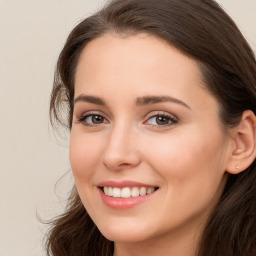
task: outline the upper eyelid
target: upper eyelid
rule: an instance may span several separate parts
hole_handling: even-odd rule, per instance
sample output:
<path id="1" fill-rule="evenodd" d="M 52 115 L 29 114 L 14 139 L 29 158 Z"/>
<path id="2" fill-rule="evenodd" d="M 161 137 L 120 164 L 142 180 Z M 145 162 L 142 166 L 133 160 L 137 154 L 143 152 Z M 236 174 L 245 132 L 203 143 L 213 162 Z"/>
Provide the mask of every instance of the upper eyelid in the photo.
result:
<path id="1" fill-rule="evenodd" d="M 108 120 L 109 120 L 109 119 L 108 115 L 107 115 L 101 111 L 97 110 L 93 110 L 91 111 L 86 111 L 81 113 L 83 114 L 78 114 L 77 117 L 79 118 L 92 115 L 99 115 L 103 117 Z"/>
<path id="2" fill-rule="evenodd" d="M 146 116 L 145 119 L 147 119 L 157 116 L 162 116 L 160 115 L 167 116 L 178 121 L 179 119 L 177 116 L 166 111 L 153 111 L 149 112 Z"/>

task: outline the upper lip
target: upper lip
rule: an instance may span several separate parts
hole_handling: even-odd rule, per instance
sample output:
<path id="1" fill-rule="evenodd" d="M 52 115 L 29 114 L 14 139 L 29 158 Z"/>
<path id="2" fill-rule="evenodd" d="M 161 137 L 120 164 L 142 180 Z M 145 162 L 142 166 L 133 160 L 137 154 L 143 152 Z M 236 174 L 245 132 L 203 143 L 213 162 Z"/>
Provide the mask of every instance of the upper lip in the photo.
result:
<path id="1" fill-rule="evenodd" d="M 147 184 L 135 181 L 130 180 L 118 181 L 110 180 L 106 180 L 108 181 L 103 181 L 98 184 L 97 186 L 100 187 L 115 187 L 119 188 L 130 187 L 157 187 L 157 186 L 149 184 Z"/>

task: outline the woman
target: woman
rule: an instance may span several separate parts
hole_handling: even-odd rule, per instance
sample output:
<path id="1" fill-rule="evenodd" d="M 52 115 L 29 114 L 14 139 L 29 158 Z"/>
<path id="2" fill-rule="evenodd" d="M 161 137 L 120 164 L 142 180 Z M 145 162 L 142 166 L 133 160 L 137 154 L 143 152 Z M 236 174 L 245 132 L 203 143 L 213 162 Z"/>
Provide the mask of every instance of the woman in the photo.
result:
<path id="1" fill-rule="evenodd" d="M 63 107 L 68 107 L 67 124 L 71 132 L 70 143 L 70 161 L 76 185 L 71 194 L 66 212 L 54 220 L 48 239 L 48 255 L 60 256 L 65 255 L 134 255 L 231 256 L 256 256 L 256 171 L 255 167 L 256 107 L 256 62 L 252 51 L 234 23 L 215 1 L 209 0 L 120 0 L 111 2 L 102 10 L 78 24 L 71 33 L 59 57 L 51 101 L 52 120 L 66 124 L 60 112 Z"/>

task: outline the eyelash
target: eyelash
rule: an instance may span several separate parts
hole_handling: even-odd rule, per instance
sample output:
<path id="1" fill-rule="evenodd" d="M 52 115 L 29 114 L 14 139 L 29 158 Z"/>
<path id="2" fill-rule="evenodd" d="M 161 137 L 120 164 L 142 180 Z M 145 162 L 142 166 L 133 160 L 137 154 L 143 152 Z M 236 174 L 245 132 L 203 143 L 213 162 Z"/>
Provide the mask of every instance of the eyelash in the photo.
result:
<path id="1" fill-rule="evenodd" d="M 103 121 L 104 119 L 103 123 L 105 123 L 104 121 L 106 120 L 107 120 L 103 115 L 95 113 L 95 114 L 92 113 L 90 114 L 80 116 L 78 120 L 76 121 L 79 123 L 81 123 L 86 126 L 93 127 L 97 126 L 102 124 L 102 123 L 98 124 L 94 124 L 86 122 L 86 119 L 90 117 L 92 118 L 94 117 L 98 117 L 103 118 Z"/>
<path id="2" fill-rule="evenodd" d="M 171 115 L 164 113 L 158 113 L 151 116 L 142 124 L 150 125 L 151 127 L 155 127 L 159 128 L 171 126 L 178 123 L 178 118 L 177 118 L 172 115 Z M 91 127 L 96 127 L 102 124 L 107 123 L 109 122 L 104 122 L 107 120 L 103 115 L 95 113 L 96 114 L 92 113 L 89 114 L 80 116 L 77 121 L 77 123 L 81 123 L 86 126 Z M 162 124 L 164 125 L 156 124 L 150 124 L 148 123 L 150 119 L 157 118 L 157 117 L 160 118 L 160 117 L 168 120 L 168 124 Z M 86 123 L 86 119 L 90 117 L 92 118 L 95 117 L 99 117 L 103 119 L 103 122 L 98 124 L 89 123 L 88 120 Z"/>
<path id="3" fill-rule="evenodd" d="M 159 125 L 152 124 L 148 124 L 152 127 L 162 128 L 163 127 L 168 127 L 178 123 L 178 119 L 172 115 L 165 113 L 158 113 L 154 115 L 149 117 L 144 123 L 144 124 L 148 123 L 150 119 L 162 117 L 161 118 L 167 119 L 168 123 L 169 124 L 162 124 L 164 125 L 157 124 Z"/>

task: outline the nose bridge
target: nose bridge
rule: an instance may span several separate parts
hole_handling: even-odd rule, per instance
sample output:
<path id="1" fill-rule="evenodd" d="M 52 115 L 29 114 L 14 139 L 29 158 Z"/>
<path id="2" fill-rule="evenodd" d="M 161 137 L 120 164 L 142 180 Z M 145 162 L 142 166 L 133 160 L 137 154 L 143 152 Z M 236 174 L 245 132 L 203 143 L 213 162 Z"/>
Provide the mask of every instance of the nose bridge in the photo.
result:
<path id="1" fill-rule="evenodd" d="M 111 169 L 116 169 L 124 167 L 133 167 L 137 165 L 140 161 L 139 156 L 136 137 L 136 132 L 134 128 L 130 125 L 129 126 L 125 120 L 116 124 L 111 128 L 108 135 L 108 139 L 105 146 L 104 151 L 102 155 L 102 160 L 104 165 Z"/>

